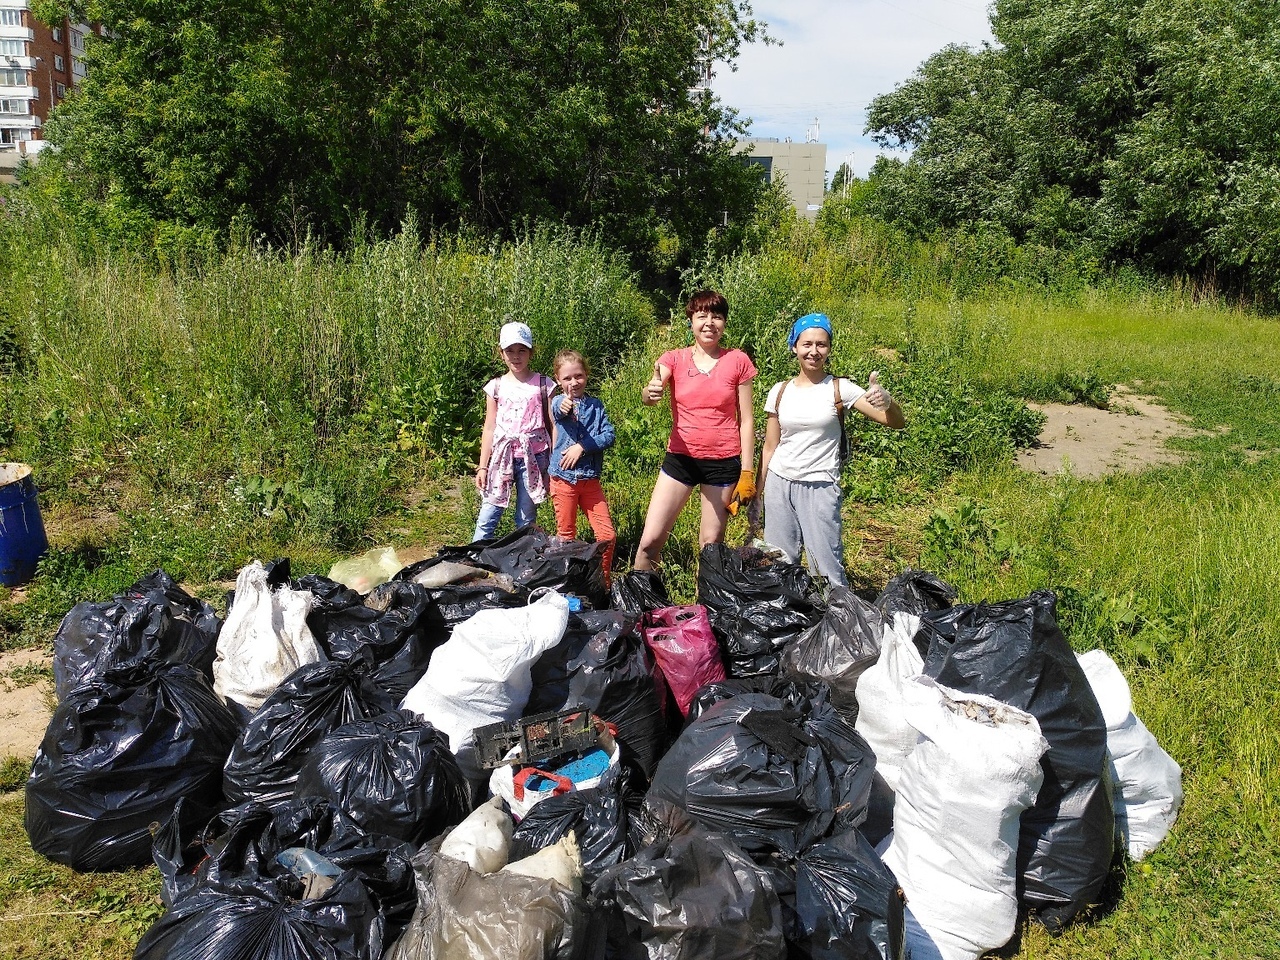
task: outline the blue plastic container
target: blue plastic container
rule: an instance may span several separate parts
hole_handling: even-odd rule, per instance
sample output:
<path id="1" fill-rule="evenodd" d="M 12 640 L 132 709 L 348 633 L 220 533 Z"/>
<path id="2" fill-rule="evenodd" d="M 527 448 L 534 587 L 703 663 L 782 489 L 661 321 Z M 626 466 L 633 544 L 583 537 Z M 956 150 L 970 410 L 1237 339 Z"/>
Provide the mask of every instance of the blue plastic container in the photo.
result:
<path id="1" fill-rule="evenodd" d="M 10 587 L 21 585 L 34 577 L 38 560 L 48 551 L 48 543 L 38 504 L 36 488 L 32 479 L 30 467 L 24 464 L 0 463 L 0 584 Z"/>

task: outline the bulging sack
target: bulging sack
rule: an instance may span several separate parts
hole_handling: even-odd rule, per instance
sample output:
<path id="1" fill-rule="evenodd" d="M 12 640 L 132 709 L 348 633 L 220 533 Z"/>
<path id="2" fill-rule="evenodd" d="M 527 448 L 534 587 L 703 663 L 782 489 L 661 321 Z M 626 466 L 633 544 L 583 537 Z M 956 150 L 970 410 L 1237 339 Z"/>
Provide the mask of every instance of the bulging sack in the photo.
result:
<path id="1" fill-rule="evenodd" d="M 666 725 L 661 696 L 661 678 L 655 678 L 654 664 L 640 634 L 637 619 L 629 614 L 611 611 L 586 611 L 569 616 L 563 638 L 538 658 L 531 675 L 532 689 L 524 714 L 529 715 L 581 707 L 617 729 L 617 739 L 623 750 L 623 758 L 635 762 L 650 777 L 666 742 Z"/>
<path id="2" fill-rule="evenodd" d="M 589 943 L 594 934 L 585 901 L 561 882 L 502 870 L 484 875 L 473 870 L 467 864 L 436 851 L 434 843 L 423 847 L 414 859 L 419 900 L 409 928 L 386 954 L 386 960 L 575 960 L 600 955 Z"/>
<path id="3" fill-rule="evenodd" d="M 255 800 L 270 804 L 293 797 L 299 772 L 312 749 L 334 730 L 354 721 L 375 716 L 395 708 L 395 700 L 372 681 L 373 667 L 367 654 L 353 660 L 309 664 L 296 671 L 265 701 L 238 738 L 225 765 L 224 790 L 232 803 Z"/>
<path id="4" fill-rule="evenodd" d="M 604 582 L 603 563 L 605 543 L 579 540 L 565 541 L 551 537 L 530 525 L 500 538 L 479 541 L 466 545 L 441 548 L 436 557 L 442 560 L 473 565 L 510 577 L 517 589 L 525 594 L 544 587 L 560 593 L 577 595 L 599 610 L 607 607 L 609 594 Z"/>
<path id="5" fill-rule="evenodd" d="M 306 622 L 313 602 L 312 594 L 281 586 L 273 590 L 268 581 L 268 571 L 256 560 L 241 570 L 237 578 L 234 600 L 217 642 L 217 656 L 213 664 L 214 690 L 225 700 L 235 701 L 252 715 L 284 680 L 301 666 L 323 660 L 324 656 Z"/>
<path id="6" fill-rule="evenodd" d="M 987 697 L 950 690 L 923 676 L 909 683 L 904 692 L 908 714 L 921 739 L 901 768 L 894 814 L 894 833 L 883 859 L 906 892 L 909 911 L 906 931 L 909 955 L 954 960 L 975 960 L 988 950 L 1003 946 L 1013 936 L 1017 915 L 1016 863 L 1021 815 L 1033 803 L 1043 780 L 1040 759 L 1048 747 L 1034 716 Z"/>
<path id="7" fill-rule="evenodd" d="M 292 582 L 292 588 L 312 593 L 314 601 L 307 623 L 326 657 L 333 660 L 349 660 L 368 648 L 373 654 L 375 683 L 400 700 L 425 673 L 432 651 L 447 638 L 443 630 L 432 630 L 429 626 L 433 602 L 429 590 L 411 582 L 392 581 L 375 587 L 364 597 L 334 581 L 313 574 Z"/>
<path id="8" fill-rule="evenodd" d="M 787 955 L 779 896 L 771 881 L 729 837 L 700 827 L 678 808 L 648 798 L 639 825 L 641 848 L 634 857 L 604 871 L 593 886 L 592 904 L 605 915 L 608 933 L 608 956 L 626 960 L 783 960 Z"/>
<path id="9" fill-rule="evenodd" d="M 444 736 L 411 711 L 401 710 L 346 724 L 329 733 L 304 757 L 294 790 L 296 797 L 317 796 L 327 798 L 367 832 L 380 833 L 418 846 L 464 819 L 470 809 L 470 793 Z"/>
<path id="10" fill-rule="evenodd" d="M 878 608 L 866 603 L 845 587 L 836 586 L 831 589 L 826 610 L 821 621 L 805 632 L 783 654 L 783 668 L 786 675 L 802 680 L 824 681 L 830 689 L 832 705 L 852 724 L 858 714 L 857 679 L 877 661 L 881 649 L 885 617 Z"/>
<path id="11" fill-rule="evenodd" d="M 734 550 L 723 543 L 705 545 L 700 554 L 698 572 L 698 602 L 707 608 L 715 636 L 720 645 L 727 674 L 734 678 L 779 672 L 783 650 L 821 619 L 825 607 L 821 588 L 802 566 L 773 558 L 752 549 Z"/>
<path id="12" fill-rule="evenodd" d="M 644 618 L 643 637 L 665 678 L 682 716 L 686 716 L 698 691 L 707 684 L 726 680 L 726 673 L 705 606 L 670 606 L 650 611 Z"/>
<path id="13" fill-rule="evenodd" d="M 151 660 L 192 665 L 211 680 L 218 635 L 222 623 L 209 605 L 187 594 L 163 570 L 157 570 L 105 603 L 83 602 L 73 607 L 64 618 L 54 639 L 54 675 L 56 696 L 60 702 L 76 686 L 100 677 L 106 670 L 132 666 Z"/>
<path id="14" fill-rule="evenodd" d="M 149 863 L 151 846 L 150 824 L 167 820 L 179 799 L 185 800 L 185 825 L 190 828 L 209 819 L 222 804 L 222 766 L 238 733 L 234 717 L 213 693 L 201 671 L 188 665 L 152 661 L 106 671 L 100 678 L 73 689 L 55 711 L 37 754 L 26 789 L 25 827 L 34 851 L 81 871 L 112 869 Z"/>
<path id="15" fill-rule="evenodd" d="M 1099 702 L 1107 727 L 1107 744 L 1112 766 L 1117 835 L 1133 860 L 1138 861 L 1153 850 L 1168 834 L 1177 818 L 1183 796 L 1180 766 L 1161 746 L 1132 710 L 1132 700 L 1128 684 L 1115 662 L 1103 650 L 1092 650 L 1077 657 Z"/>
<path id="16" fill-rule="evenodd" d="M 767 856 L 776 851 L 793 860 L 803 850 L 833 833 L 858 826 L 866 816 L 875 759 L 869 746 L 825 701 L 805 701 L 798 710 L 767 694 L 744 694 L 716 703 L 686 728 L 660 763 L 647 797 L 680 807 L 705 828 L 729 835 L 752 856 Z"/>
<path id="17" fill-rule="evenodd" d="M 533 686 L 531 673 L 536 660 L 563 638 L 569 617 L 567 600 L 553 591 L 523 608 L 481 611 L 455 629 L 451 639 L 435 650 L 425 675 L 405 696 L 402 706 L 424 717 L 447 737 L 466 780 L 482 789 L 485 779 L 479 764 L 472 739 L 475 728 L 520 718 L 525 713 Z"/>
<path id="18" fill-rule="evenodd" d="M 988 696 L 1034 715 L 1049 746 L 1043 760 L 1044 780 L 1033 807 L 1022 816 L 1018 861 L 1021 900 L 1049 930 L 1059 930 L 1090 904 L 1096 903 L 1112 862 L 1115 830 L 1105 724 L 1098 702 L 1054 615 L 1055 597 L 1050 591 L 1037 591 L 1026 598 L 993 604 L 967 605 L 928 614 L 921 620 L 931 641 L 923 672 L 950 688 Z"/>
<path id="19" fill-rule="evenodd" d="M 891 790 L 896 791 L 900 768 L 915 748 L 919 733 L 909 720 L 906 692 L 912 679 L 922 673 L 923 661 L 912 640 L 920 620 L 911 614 L 890 614 L 883 638 L 883 644 L 877 662 L 860 675 L 855 688 L 859 709 L 855 728 L 875 752 L 877 772 Z"/>
<path id="20" fill-rule="evenodd" d="M 859 830 L 854 828 L 806 849 L 797 862 L 794 901 L 794 930 L 788 930 L 788 939 L 794 953 L 815 960 L 905 960 L 904 896 L 897 880 Z"/>

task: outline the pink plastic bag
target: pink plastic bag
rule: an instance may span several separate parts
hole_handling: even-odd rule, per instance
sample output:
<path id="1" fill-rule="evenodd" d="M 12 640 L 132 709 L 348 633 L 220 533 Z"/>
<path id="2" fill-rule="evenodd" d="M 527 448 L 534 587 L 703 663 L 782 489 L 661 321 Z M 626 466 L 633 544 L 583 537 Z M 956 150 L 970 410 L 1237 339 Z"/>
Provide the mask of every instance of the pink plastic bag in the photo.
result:
<path id="1" fill-rule="evenodd" d="M 686 716 L 698 690 L 706 684 L 725 680 L 726 676 L 719 648 L 711 628 L 706 608 L 699 605 L 660 608 L 646 614 L 643 635 L 665 677 L 682 715 Z"/>

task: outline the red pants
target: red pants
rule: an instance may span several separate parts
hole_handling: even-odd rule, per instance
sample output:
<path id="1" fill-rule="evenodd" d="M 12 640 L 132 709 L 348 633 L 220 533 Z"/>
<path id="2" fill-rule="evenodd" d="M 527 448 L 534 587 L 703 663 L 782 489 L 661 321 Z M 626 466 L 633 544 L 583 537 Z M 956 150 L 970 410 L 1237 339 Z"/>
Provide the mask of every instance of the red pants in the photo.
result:
<path id="1" fill-rule="evenodd" d="M 586 515 L 597 542 L 607 543 L 602 558 L 603 571 L 606 586 L 611 585 L 611 564 L 615 548 L 616 534 L 599 479 L 583 479 L 573 483 L 552 475 L 550 482 L 550 492 L 557 524 L 557 534 L 561 539 L 570 540 L 576 539 L 577 514 L 579 506 Z"/>

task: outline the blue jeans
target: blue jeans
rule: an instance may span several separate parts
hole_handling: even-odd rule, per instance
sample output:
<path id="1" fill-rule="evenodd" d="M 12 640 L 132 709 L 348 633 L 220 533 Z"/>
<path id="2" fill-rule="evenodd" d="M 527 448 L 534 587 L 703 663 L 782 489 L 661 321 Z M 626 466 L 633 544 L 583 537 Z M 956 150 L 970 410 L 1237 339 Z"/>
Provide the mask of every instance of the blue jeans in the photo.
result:
<path id="1" fill-rule="evenodd" d="M 537 506 L 532 500 L 528 490 L 526 467 L 525 459 L 518 459 L 513 460 L 514 478 L 512 492 L 515 502 L 515 521 L 517 529 L 532 524 L 536 518 Z M 506 508 L 482 500 L 472 541 L 492 538 Z"/>

